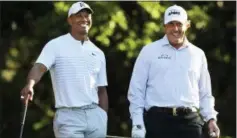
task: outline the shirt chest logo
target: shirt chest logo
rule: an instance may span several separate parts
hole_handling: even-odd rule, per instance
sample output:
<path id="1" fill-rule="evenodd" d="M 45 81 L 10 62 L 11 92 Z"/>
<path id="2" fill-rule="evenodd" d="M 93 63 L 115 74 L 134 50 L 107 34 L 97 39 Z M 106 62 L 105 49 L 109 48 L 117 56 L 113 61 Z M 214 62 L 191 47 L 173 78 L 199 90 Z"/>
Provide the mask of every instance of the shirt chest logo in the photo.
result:
<path id="1" fill-rule="evenodd" d="M 92 52 L 91 54 L 92 56 L 96 56 L 96 54 Z"/>
<path id="2" fill-rule="evenodd" d="M 162 55 L 158 56 L 158 59 L 171 59 L 171 56 L 170 56 L 166 54 L 160 54 Z"/>

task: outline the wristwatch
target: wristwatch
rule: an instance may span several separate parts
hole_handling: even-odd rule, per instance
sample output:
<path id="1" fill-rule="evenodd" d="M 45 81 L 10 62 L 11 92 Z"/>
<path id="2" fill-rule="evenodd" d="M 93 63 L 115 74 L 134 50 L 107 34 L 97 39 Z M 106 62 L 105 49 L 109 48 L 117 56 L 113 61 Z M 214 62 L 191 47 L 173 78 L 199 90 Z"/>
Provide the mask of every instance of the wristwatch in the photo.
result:
<path id="1" fill-rule="evenodd" d="M 141 128 L 142 130 L 142 125 L 135 125 L 136 128 L 140 130 Z"/>

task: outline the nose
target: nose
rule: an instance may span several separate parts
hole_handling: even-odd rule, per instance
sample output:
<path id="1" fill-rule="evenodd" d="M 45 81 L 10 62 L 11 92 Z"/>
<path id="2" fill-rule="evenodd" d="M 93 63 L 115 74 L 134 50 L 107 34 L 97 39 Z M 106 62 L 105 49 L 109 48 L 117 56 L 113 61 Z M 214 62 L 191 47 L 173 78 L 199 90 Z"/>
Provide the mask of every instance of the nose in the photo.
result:
<path id="1" fill-rule="evenodd" d="M 84 16 L 82 16 L 82 21 L 87 21 L 87 18 Z"/>
<path id="2" fill-rule="evenodd" d="M 82 17 L 76 19 L 77 22 L 86 22 L 87 20 L 88 19 L 84 16 L 80 16 Z"/>
<path id="3" fill-rule="evenodd" d="M 76 22 L 87 22 L 88 20 L 86 16 L 81 16 L 77 18 L 76 17 Z"/>
<path id="4" fill-rule="evenodd" d="M 175 24 L 174 23 L 173 28 L 175 31 L 178 31 L 178 26 L 179 25 Z"/>

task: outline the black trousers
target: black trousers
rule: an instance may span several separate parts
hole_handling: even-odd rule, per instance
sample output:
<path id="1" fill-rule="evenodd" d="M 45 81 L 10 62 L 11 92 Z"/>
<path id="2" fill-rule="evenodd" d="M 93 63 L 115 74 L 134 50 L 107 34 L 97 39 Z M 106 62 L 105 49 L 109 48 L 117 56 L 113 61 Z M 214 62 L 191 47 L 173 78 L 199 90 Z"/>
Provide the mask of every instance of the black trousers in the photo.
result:
<path id="1" fill-rule="evenodd" d="M 202 130 L 204 122 L 202 120 L 198 113 L 194 112 L 180 114 L 176 114 L 178 115 L 174 117 L 172 113 L 165 112 L 161 112 L 156 110 L 156 107 L 152 107 L 149 111 L 145 113 L 144 117 L 146 129 L 146 138 L 202 138 Z"/>

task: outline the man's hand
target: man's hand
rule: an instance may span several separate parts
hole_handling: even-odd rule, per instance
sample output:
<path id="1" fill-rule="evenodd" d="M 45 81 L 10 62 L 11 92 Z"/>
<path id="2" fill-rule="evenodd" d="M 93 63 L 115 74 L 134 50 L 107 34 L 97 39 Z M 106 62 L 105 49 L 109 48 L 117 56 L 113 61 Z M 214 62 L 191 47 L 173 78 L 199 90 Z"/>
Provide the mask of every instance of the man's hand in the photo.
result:
<path id="1" fill-rule="evenodd" d="M 25 87 L 21 90 L 21 99 L 25 105 L 30 99 L 32 102 L 33 98 L 34 92 L 33 88 L 35 84 L 39 82 L 39 81 L 43 75 L 47 70 L 47 68 L 44 64 L 38 63 L 36 63 L 32 68 L 29 73 L 27 79 L 27 83 Z"/>
<path id="2" fill-rule="evenodd" d="M 99 105 L 100 107 L 108 113 L 108 104 L 109 106 L 108 101 L 107 91 L 105 86 L 99 86 L 98 89 Z"/>
<path id="3" fill-rule="evenodd" d="M 31 100 L 32 102 L 34 93 L 33 87 L 32 87 L 28 85 L 26 85 L 21 91 L 21 99 L 25 105 L 26 103 L 27 105 L 28 100 Z"/>
<path id="4" fill-rule="evenodd" d="M 208 126 L 209 134 L 211 138 L 219 138 L 220 134 L 220 130 L 217 125 L 215 120 L 210 120 L 208 124 Z"/>
<path id="5" fill-rule="evenodd" d="M 134 127 L 133 125 L 132 132 L 132 138 L 144 138 L 146 133 L 146 131 L 145 126 L 141 125 L 135 125 Z"/>

